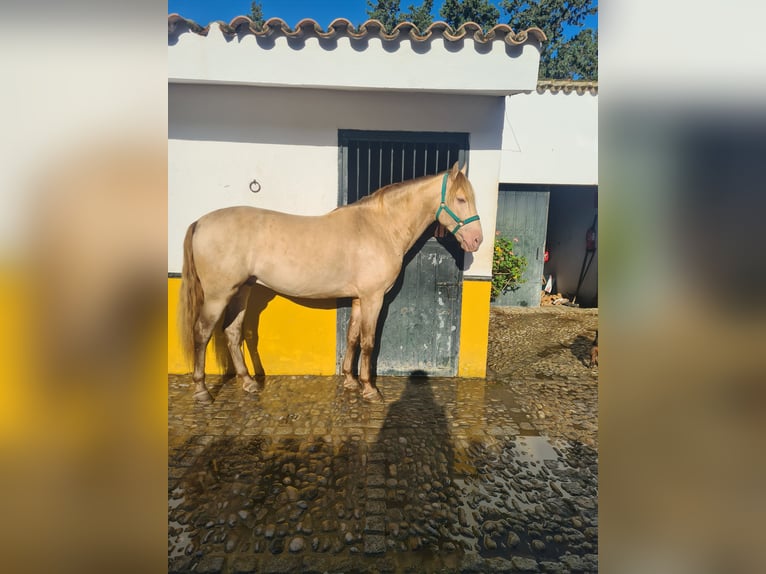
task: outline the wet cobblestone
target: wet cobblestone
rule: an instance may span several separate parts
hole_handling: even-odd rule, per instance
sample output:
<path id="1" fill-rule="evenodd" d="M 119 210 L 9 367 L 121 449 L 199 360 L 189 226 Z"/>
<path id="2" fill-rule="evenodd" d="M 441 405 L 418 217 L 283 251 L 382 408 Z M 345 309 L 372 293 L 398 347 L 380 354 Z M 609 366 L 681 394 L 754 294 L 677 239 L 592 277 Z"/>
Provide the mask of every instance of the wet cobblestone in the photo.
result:
<path id="1" fill-rule="evenodd" d="M 342 387 L 341 377 L 267 376 L 264 390 L 255 396 L 244 392 L 233 379 L 211 376 L 208 382 L 215 400 L 209 407 L 194 403 L 190 376 L 169 376 L 168 570 L 177 572 L 596 572 L 598 555 L 596 403 L 597 368 L 566 379 L 525 379 L 508 364 L 490 357 L 493 373 L 490 380 L 380 377 L 377 382 L 385 401 L 370 405 Z M 584 404 L 579 412 L 554 395 L 563 389 Z M 581 314 L 579 337 L 587 337 L 591 315 Z M 491 336 L 500 337 L 496 323 Z"/>
<path id="2" fill-rule="evenodd" d="M 510 386 L 521 410 L 531 418 L 535 428 L 548 436 L 566 438 L 598 449 L 597 416 L 598 392 L 598 367 L 588 367 L 591 347 L 598 325 L 598 310 L 573 308 L 562 306 L 550 306 L 538 308 L 492 308 L 488 356 L 488 381 Z"/>

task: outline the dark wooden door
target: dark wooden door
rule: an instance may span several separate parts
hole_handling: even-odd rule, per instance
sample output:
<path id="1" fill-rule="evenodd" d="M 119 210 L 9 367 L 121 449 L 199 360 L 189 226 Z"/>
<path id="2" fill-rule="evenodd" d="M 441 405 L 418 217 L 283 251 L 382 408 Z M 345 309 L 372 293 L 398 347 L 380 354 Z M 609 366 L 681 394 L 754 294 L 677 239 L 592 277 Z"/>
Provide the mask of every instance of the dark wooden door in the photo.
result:
<path id="1" fill-rule="evenodd" d="M 498 204 L 496 230 L 509 239 L 517 239 L 513 253 L 525 256 L 528 262 L 523 278 L 525 282 L 520 285 L 518 289 L 502 294 L 493 301 L 494 306 L 539 306 L 541 297 L 545 242 L 547 226 L 548 208 L 550 192 L 547 186 L 523 185 L 501 186 L 498 195 Z"/>
<path id="2" fill-rule="evenodd" d="M 386 295 L 378 326 L 374 365 L 378 375 L 405 375 L 419 369 L 430 375 L 456 376 L 460 325 L 463 253 L 453 236 L 438 239 L 434 237 L 435 223 L 426 232 L 406 256 L 402 272 L 391 291 Z M 386 185 L 446 170 L 456 161 L 465 164 L 468 145 L 468 134 L 409 132 L 372 132 L 342 129 L 339 133 L 340 205 L 351 203 Z M 350 311 L 349 302 L 342 302 L 338 315 L 337 369 L 338 373 L 346 345 L 346 332 Z"/>

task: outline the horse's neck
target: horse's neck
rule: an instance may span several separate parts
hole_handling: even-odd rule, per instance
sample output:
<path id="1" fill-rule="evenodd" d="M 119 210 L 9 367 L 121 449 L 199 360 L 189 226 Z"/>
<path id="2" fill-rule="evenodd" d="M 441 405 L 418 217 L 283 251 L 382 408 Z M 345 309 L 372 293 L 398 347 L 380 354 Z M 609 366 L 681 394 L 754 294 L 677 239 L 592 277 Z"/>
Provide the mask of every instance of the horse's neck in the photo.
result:
<path id="1" fill-rule="evenodd" d="M 384 197 L 383 202 L 385 214 L 385 225 L 404 254 L 410 249 L 434 220 L 440 200 L 437 184 L 433 180 L 429 179 L 422 182 L 411 184 L 395 190 Z"/>

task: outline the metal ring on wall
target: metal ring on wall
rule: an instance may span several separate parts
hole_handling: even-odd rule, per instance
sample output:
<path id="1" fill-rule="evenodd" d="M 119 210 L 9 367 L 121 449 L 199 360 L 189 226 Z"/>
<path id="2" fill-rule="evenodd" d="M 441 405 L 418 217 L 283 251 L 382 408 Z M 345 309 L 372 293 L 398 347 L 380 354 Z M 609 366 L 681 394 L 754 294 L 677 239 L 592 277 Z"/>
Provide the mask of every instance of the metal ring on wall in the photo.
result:
<path id="1" fill-rule="evenodd" d="M 250 182 L 249 187 L 252 193 L 258 193 L 261 189 L 262 187 L 260 183 L 255 179 L 254 179 Z"/>

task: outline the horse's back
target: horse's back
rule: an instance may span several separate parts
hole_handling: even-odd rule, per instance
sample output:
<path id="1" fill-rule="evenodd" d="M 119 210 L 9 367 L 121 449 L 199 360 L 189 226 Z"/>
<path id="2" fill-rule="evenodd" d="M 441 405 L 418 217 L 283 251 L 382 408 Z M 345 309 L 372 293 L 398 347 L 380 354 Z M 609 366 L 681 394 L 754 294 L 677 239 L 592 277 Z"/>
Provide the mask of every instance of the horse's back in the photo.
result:
<path id="1" fill-rule="evenodd" d="M 321 216 L 301 216 L 252 207 L 243 206 L 220 209 L 209 213 L 198 220 L 194 238 L 194 250 L 201 282 L 224 289 L 242 283 L 251 277 L 278 292 L 297 297 L 320 298 L 354 296 L 359 289 L 360 275 L 370 268 L 370 261 L 361 262 L 355 254 L 367 242 L 364 237 L 364 226 L 359 220 L 355 210 L 336 210 Z M 369 246 L 363 251 L 370 256 Z"/>

